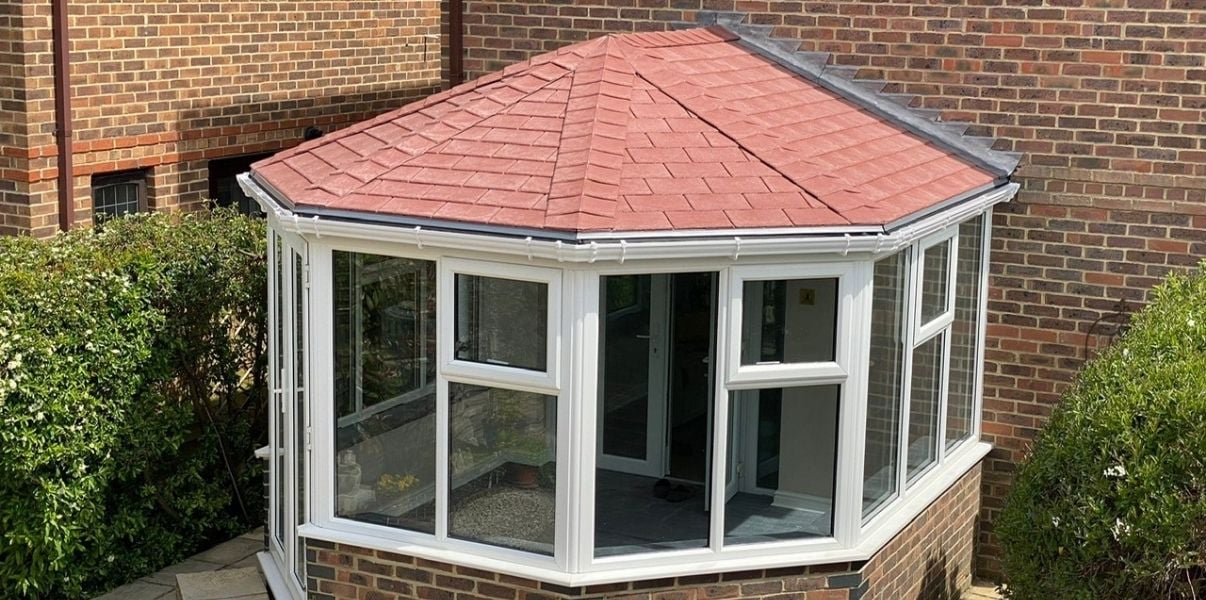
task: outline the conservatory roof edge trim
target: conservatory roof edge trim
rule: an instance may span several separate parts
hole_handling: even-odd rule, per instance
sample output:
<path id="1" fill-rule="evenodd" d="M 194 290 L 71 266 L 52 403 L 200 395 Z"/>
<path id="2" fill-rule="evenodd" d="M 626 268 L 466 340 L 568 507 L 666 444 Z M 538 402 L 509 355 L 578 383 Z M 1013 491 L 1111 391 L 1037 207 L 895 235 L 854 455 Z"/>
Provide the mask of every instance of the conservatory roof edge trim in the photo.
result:
<path id="1" fill-rule="evenodd" d="M 588 239 L 583 237 L 550 238 L 548 230 L 530 231 L 499 227 L 486 232 L 481 225 L 410 218 L 404 223 L 397 218 L 375 222 L 356 212 L 316 214 L 291 210 L 252 175 L 246 173 L 238 176 L 240 185 L 283 230 L 316 238 L 333 237 L 463 250 L 474 250 L 568 263 L 588 263 L 645 259 L 729 258 L 734 260 L 742 256 L 774 256 L 823 253 L 868 253 L 876 255 L 894 252 L 916 240 L 983 212 L 996 204 L 1008 201 L 1018 192 L 1019 184 L 1011 183 L 995 188 L 890 231 L 878 226 L 821 231 L 815 228 L 731 230 L 679 230 L 671 238 L 664 232 L 631 232 L 611 238 Z"/>

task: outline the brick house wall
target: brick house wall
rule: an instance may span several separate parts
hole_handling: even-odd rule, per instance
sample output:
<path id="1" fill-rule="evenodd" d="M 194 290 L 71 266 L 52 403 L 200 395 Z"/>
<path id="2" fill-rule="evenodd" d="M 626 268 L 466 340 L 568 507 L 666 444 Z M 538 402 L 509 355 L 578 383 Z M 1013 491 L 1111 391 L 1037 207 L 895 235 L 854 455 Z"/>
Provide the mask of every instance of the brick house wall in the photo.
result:
<path id="1" fill-rule="evenodd" d="M 832 62 L 859 68 L 858 77 L 888 81 L 885 91 L 919 96 L 913 105 L 941 111 L 944 120 L 970 123 L 969 132 L 997 138 L 996 149 L 1026 153 L 1015 179 L 1024 187 L 1016 200 L 996 212 L 992 248 L 985 385 L 983 438 L 996 447 L 985 463 L 978 572 L 998 578 L 1000 567 L 992 526 L 1018 460 L 1085 358 L 1109 339 L 1143 301 L 1150 287 L 1171 270 L 1190 268 L 1206 256 L 1206 19 L 1200 0 L 614 0 L 466 1 L 464 66 L 470 78 L 576 41 L 614 31 L 662 30 L 678 22 L 694 22 L 698 10 L 746 12 L 749 22 L 774 26 L 774 35 L 803 42 L 800 49 L 833 53 Z"/>
<path id="2" fill-rule="evenodd" d="M 979 507 L 980 466 L 965 474 L 868 562 L 765 569 L 575 587 L 566 587 L 484 570 L 422 559 L 413 556 L 306 539 L 307 587 L 312 600 L 356 599 L 363 600 L 700 600 L 932 600 L 957 597 L 948 593 L 964 589 L 970 582 L 973 558 L 972 543 Z M 917 548 L 941 548 L 941 553 L 918 552 Z"/>
<path id="3" fill-rule="evenodd" d="M 213 3 L 161 0 L 70 0 L 71 82 L 75 136 L 74 169 L 77 222 L 84 226 L 91 219 L 91 175 L 131 169 L 147 169 L 147 202 L 153 210 L 202 207 L 209 196 L 208 164 L 211 159 L 276 151 L 300 142 L 305 128 L 312 125 L 328 132 L 432 93 L 440 86 L 440 14 L 438 0 L 339 3 L 228 1 Z M 57 230 L 57 185 L 50 0 L 0 0 L 0 97 L 0 234 L 27 233 L 44 236 Z"/>

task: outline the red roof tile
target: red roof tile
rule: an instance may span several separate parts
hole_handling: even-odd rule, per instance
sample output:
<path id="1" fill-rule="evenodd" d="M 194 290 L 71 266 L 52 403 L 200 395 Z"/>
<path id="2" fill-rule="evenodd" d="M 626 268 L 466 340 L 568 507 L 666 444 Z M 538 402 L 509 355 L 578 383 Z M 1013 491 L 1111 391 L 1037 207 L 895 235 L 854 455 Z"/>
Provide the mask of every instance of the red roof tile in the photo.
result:
<path id="1" fill-rule="evenodd" d="M 572 232 L 787 227 L 885 224 L 994 181 L 992 174 L 764 58 L 721 27 L 680 31 L 609 36 L 563 48 L 283 152 L 253 165 L 253 172 L 301 211 L 317 209 L 373 213 Z"/>

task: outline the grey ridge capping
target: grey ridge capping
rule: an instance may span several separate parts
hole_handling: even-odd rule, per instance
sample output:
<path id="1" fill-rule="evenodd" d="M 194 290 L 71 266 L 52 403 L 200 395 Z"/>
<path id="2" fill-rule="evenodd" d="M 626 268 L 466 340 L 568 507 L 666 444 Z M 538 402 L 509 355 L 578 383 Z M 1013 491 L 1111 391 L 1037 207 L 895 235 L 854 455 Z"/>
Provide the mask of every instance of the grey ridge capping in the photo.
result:
<path id="1" fill-rule="evenodd" d="M 969 124 L 940 122 L 938 111 L 908 107 L 915 96 L 881 93 L 887 82 L 853 79 L 859 68 L 829 64 L 830 53 L 799 51 L 799 40 L 771 38 L 772 26 L 745 23 L 746 13 L 702 11 L 697 14 L 698 24 L 720 26 L 738 36 L 740 43 L 797 74 L 857 104 L 866 109 L 994 174 L 1001 182 L 1011 176 L 1020 161 L 1021 154 L 992 150 L 993 138 L 963 135 Z"/>

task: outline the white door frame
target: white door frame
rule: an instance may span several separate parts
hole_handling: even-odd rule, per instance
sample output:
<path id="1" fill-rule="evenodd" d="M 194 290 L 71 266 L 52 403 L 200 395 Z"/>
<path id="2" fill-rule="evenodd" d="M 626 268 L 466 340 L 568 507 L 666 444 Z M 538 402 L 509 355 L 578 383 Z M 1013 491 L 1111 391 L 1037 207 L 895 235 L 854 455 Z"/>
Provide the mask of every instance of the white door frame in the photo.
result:
<path id="1" fill-rule="evenodd" d="M 283 573 L 290 573 L 284 579 L 294 594 L 301 598 L 305 586 L 304 559 L 298 536 L 298 525 L 304 523 L 309 499 L 303 496 L 299 512 L 298 483 L 309 470 L 307 417 L 308 405 L 304 397 L 308 388 L 308 370 L 302 364 L 302 374 L 297 372 L 298 358 L 295 340 L 301 339 L 301 359 L 309 361 L 308 320 L 309 311 L 308 284 L 309 259 L 306 242 L 299 236 L 273 229 L 270 244 L 273 255 L 270 261 L 270 292 L 272 296 L 270 315 L 270 330 L 275 341 L 276 326 L 281 326 L 283 346 L 280 351 L 284 364 L 277 364 L 276 340 L 270 353 L 273 368 L 270 374 L 271 409 L 274 419 L 282 419 L 284 439 L 278 439 L 276 422 L 270 437 L 274 455 L 270 473 L 270 551 Z M 284 524 L 277 523 L 278 506 L 283 505 Z M 285 458 L 283 473 L 277 460 L 281 455 Z M 274 534 L 279 526 L 284 540 L 278 540 Z M 300 319 L 296 316 L 298 299 L 302 309 Z M 305 409 L 298 411 L 299 393 Z M 300 474 L 298 467 L 299 457 L 302 469 Z M 277 255 L 281 258 L 278 272 Z M 283 477 L 284 486 L 277 488 Z M 284 498 L 277 492 L 283 488 Z M 309 493 L 309 484 L 304 489 Z"/>

